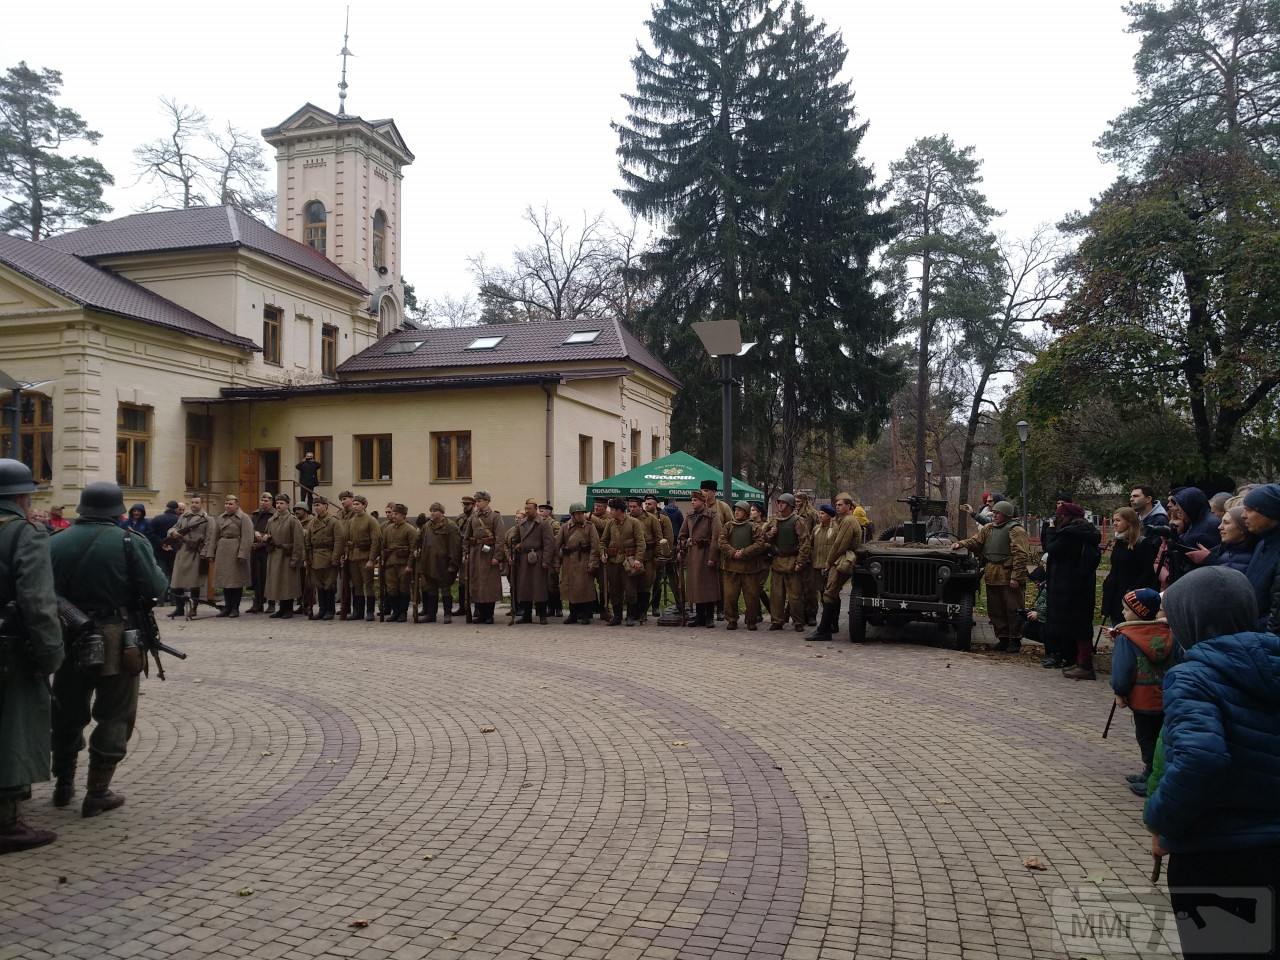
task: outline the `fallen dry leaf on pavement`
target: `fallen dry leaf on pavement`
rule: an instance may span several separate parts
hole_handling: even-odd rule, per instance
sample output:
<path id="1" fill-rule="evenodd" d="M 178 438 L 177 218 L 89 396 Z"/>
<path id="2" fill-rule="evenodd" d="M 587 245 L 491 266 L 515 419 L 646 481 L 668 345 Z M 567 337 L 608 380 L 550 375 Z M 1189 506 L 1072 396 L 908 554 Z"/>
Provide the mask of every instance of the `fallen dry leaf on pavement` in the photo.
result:
<path id="1" fill-rule="evenodd" d="M 434 859 L 434 855 L 430 854 L 427 854 L 422 857 L 422 861 L 430 861 Z"/>
<path id="2" fill-rule="evenodd" d="M 688 740 L 674 740 L 669 743 L 673 747 L 688 747 Z"/>
<path id="3" fill-rule="evenodd" d="M 273 752 L 269 750 L 261 751 L 261 757 L 268 757 L 273 755 Z"/>
<path id="4" fill-rule="evenodd" d="M 348 926 L 355 928 L 364 928 L 369 926 L 371 921 L 367 919 L 357 918 L 349 921 Z"/>
<path id="5" fill-rule="evenodd" d="M 242 897 L 248 897 L 254 893 L 253 887 L 244 887 L 237 890 L 237 896 Z"/>
<path id="6" fill-rule="evenodd" d="M 479 729 L 482 734 L 486 734 L 496 732 L 496 727 L 492 726 L 483 726 Z"/>
<path id="7" fill-rule="evenodd" d="M 1037 857 L 1033 856 L 1024 859 L 1023 866 L 1031 870 L 1044 871 L 1049 868 Z"/>

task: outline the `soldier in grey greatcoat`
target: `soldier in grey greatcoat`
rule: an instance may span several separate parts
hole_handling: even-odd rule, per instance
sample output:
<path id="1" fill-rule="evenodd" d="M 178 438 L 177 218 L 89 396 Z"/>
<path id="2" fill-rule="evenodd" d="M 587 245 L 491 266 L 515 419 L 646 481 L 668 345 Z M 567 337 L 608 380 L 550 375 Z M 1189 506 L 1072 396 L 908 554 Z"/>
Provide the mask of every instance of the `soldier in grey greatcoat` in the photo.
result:
<path id="1" fill-rule="evenodd" d="M 174 618 L 184 615 L 188 592 L 192 605 L 191 616 L 195 615 L 202 583 L 201 568 L 201 559 L 206 556 L 206 543 L 212 532 L 209 516 L 204 512 L 201 496 L 193 496 L 189 502 L 186 511 L 168 532 L 167 539 L 173 545 L 174 559 L 169 589 L 175 598 L 175 607 L 168 617 Z"/>
<path id="2" fill-rule="evenodd" d="M 251 561 L 254 538 L 254 522 L 241 510 L 237 497 L 229 495 L 224 500 L 224 512 L 211 520 L 212 529 L 205 545 L 205 554 L 214 564 L 214 586 L 223 590 L 223 606 L 218 616 L 234 618 L 240 616 L 240 606 L 243 590 L 252 583 Z"/>

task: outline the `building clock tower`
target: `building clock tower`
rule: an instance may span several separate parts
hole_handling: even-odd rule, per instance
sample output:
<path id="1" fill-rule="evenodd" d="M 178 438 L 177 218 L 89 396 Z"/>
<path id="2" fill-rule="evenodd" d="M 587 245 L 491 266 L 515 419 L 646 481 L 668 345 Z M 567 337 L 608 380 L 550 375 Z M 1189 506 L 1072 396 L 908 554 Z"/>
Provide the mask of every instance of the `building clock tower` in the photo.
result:
<path id="1" fill-rule="evenodd" d="M 369 309 L 378 316 L 378 336 L 384 336 L 398 328 L 404 318 L 404 288 L 401 274 L 402 170 L 415 159 L 391 119 L 369 121 L 345 113 L 345 58 L 348 52 L 344 41 L 339 113 L 333 114 L 308 102 L 278 126 L 262 130 L 262 137 L 277 150 L 277 229 L 287 236 L 315 248 L 365 286 L 372 293 Z"/>

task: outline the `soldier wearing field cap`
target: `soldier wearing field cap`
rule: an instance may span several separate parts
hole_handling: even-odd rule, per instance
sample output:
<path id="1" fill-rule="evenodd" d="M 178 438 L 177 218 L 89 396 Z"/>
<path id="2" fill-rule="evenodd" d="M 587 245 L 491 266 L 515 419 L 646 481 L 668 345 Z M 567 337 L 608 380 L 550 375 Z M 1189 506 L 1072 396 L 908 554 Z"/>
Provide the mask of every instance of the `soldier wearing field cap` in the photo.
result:
<path id="1" fill-rule="evenodd" d="M 609 607 L 609 593 L 607 581 L 607 564 L 602 563 L 597 568 L 595 574 L 597 593 L 597 600 L 595 604 L 595 611 L 604 620 L 611 619 Z M 609 524 L 608 507 L 608 498 L 602 497 L 596 497 L 592 504 L 592 511 L 588 518 L 597 531 L 598 538 L 603 538 Z"/>
<path id="2" fill-rule="evenodd" d="M 748 630 L 755 631 L 760 618 L 759 572 L 759 558 L 767 549 L 762 530 L 750 521 L 750 504 L 740 500 L 734 507 L 734 519 L 729 524 L 722 526 L 718 544 L 722 577 L 726 624 L 727 630 L 737 630 L 740 596 L 745 601 L 745 617 Z"/>
<path id="3" fill-rule="evenodd" d="M 555 556 L 555 546 L 562 523 L 555 517 L 553 506 L 549 503 L 540 503 L 538 507 L 538 516 L 549 525 L 552 537 L 552 545 L 551 549 L 553 560 L 548 573 L 548 597 L 546 607 L 547 615 L 551 617 L 563 617 L 563 601 L 561 593 L 559 565 Z"/>
<path id="4" fill-rule="evenodd" d="M 389 512 L 390 518 L 382 529 L 382 563 L 383 589 L 388 621 L 406 623 L 412 594 L 412 580 L 415 575 L 414 566 L 414 556 L 418 543 L 418 531 L 416 526 L 407 521 L 407 507 L 400 503 L 391 503 Z"/>
<path id="5" fill-rule="evenodd" d="M 570 505 L 570 522 L 561 525 L 556 540 L 557 563 L 559 567 L 562 596 L 569 606 L 569 614 L 564 623 L 590 625 L 596 600 L 595 570 L 599 567 L 601 548 L 597 529 L 587 515 L 584 502 Z"/>
<path id="6" fill-rule="evenodd" d="M 460 568 L 462 555 L 461 534 L 456 523 L 446 517 L 443 505 L 437 502 L 430 505 L 428 518 L 421 528 L 418 549 L 418 570 L 426 623 L 437 622 L 440 596 L 445 598 L 443 623 L 452 623 L 451 590 Z"/>
<path id="7" fill-rule="evenodd" d="M 367 513 L 368 501 L 362 494 L 352 498 L 352 514 L 346 525 L 346 570 L 351 583 L 353 618 L 374 621 L 376 614 L 376 602 L 374 573 L 377 558 L 382 554 L 382 533 L 380 523 Z"/>
<path id="8" fill-rule="evenodd" d="M 504 523 L 501 515 L 491 508 L 491 496 L 487 490 L 476 490 L 474 497 L 474 507 L 462 529 L 463 542 L 469 601 L 476 605 L 475 622 L 493 624 L 494 610 L 502 595 L 501 553 L 503 544 Z"/>
<path id="9" fill-rule="evenodd" d="M 331 504 L 325 497 L 317 495 L 314 499 L 314 515 L 307 529 L 307 562 L 310 579 L 316 594 L 318 609 L 311 619 L 330 621 L 334 619 L 336 611 L 337 577 L 342 557 L 346 550 L 346 525 L 339 517 L 334 515 Z"/>
<path id="10" fill-rule="evenodd" d="M 814 578 L 811 567 L 803 576 L 801 587 L 803 595 L 804 616 L 806 625 L 816 625 L 816 618 L 819 605 L 820 590 Z M 819 511 L 814 507 L 812 491 L 803 489 L 795 490 L 796 506 L 796 515 L 806 521 L 812 534 L 817 531 L 820 523 Z"/>
<path id="11" fill-rule="evenodd" d="M 827 578 L 822 596 L 822 614 L 818 625 L 804 639 L 812 641 L 830 641 L 838 624 L 841 591 L 852 575 L 855 562 L 855 552 L 862 540 L 862 530 L 854 515 L 855 501 L 849 492 L 841 492 L 835 499 L 836 518 L 830 522 L 833 529 L 829 549 Z"/>
<path id="12" fill-rule="evenodd" d="M 786 622 L 788 608 L 796 630 L 802 631 L 805 623 L 803 601 L 803 583 L 811 561 L 812 542 L 811 531 L 807 522 L 795 514 L 796 498 L 790 493 L 781 493 L 775 501 L 776 514 L 764 525 L 763 538 L 772 548 L 773 556 L 770 579 L 771 618 L 770 630 L 781 630 Z"/>
<path id="13" fill-rule="evenodd" d="M 606 566 L 610 600 L 613 616 L 609 623 L 613 626 L 624 624 L 629 627 L 636 625 L 639 614 L 637 599 L 638 588 L 643 578 L 646 540 L 643 528 L 638 520 L 628 514 L 626 501 L 620 497 L 608 500 L 610 519 L 601 542 L 601 561 Z"/>

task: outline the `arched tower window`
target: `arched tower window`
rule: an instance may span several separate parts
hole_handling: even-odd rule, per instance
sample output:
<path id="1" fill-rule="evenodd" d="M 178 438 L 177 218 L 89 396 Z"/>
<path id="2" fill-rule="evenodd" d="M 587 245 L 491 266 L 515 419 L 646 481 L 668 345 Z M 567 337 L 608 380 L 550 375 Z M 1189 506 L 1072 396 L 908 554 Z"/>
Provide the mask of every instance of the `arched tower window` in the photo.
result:
<path id="1" fill-rule="evenodd" d="M 399 314 L 396 301 L 390 295 L 382 298 L 379 305 L 378 333 L 380 337 L 388 335 L 399 326 Z"/>
<path id="2" fill-rule="evenodd" d="M 373 216 L 373 236 L 372 245 L 373 264 L 376 270 L 385 266 L 385 251 L 386 217 L 383 211 L 379 208 Z"/>
<path id="3" fill-rule="evenodd" d="M 323 203 L 317 199 L 306 204 L 304 211 L 304 242 L 323 255 L 327 255 L 326 247 L 327 235 L 327 213 Z"/>

